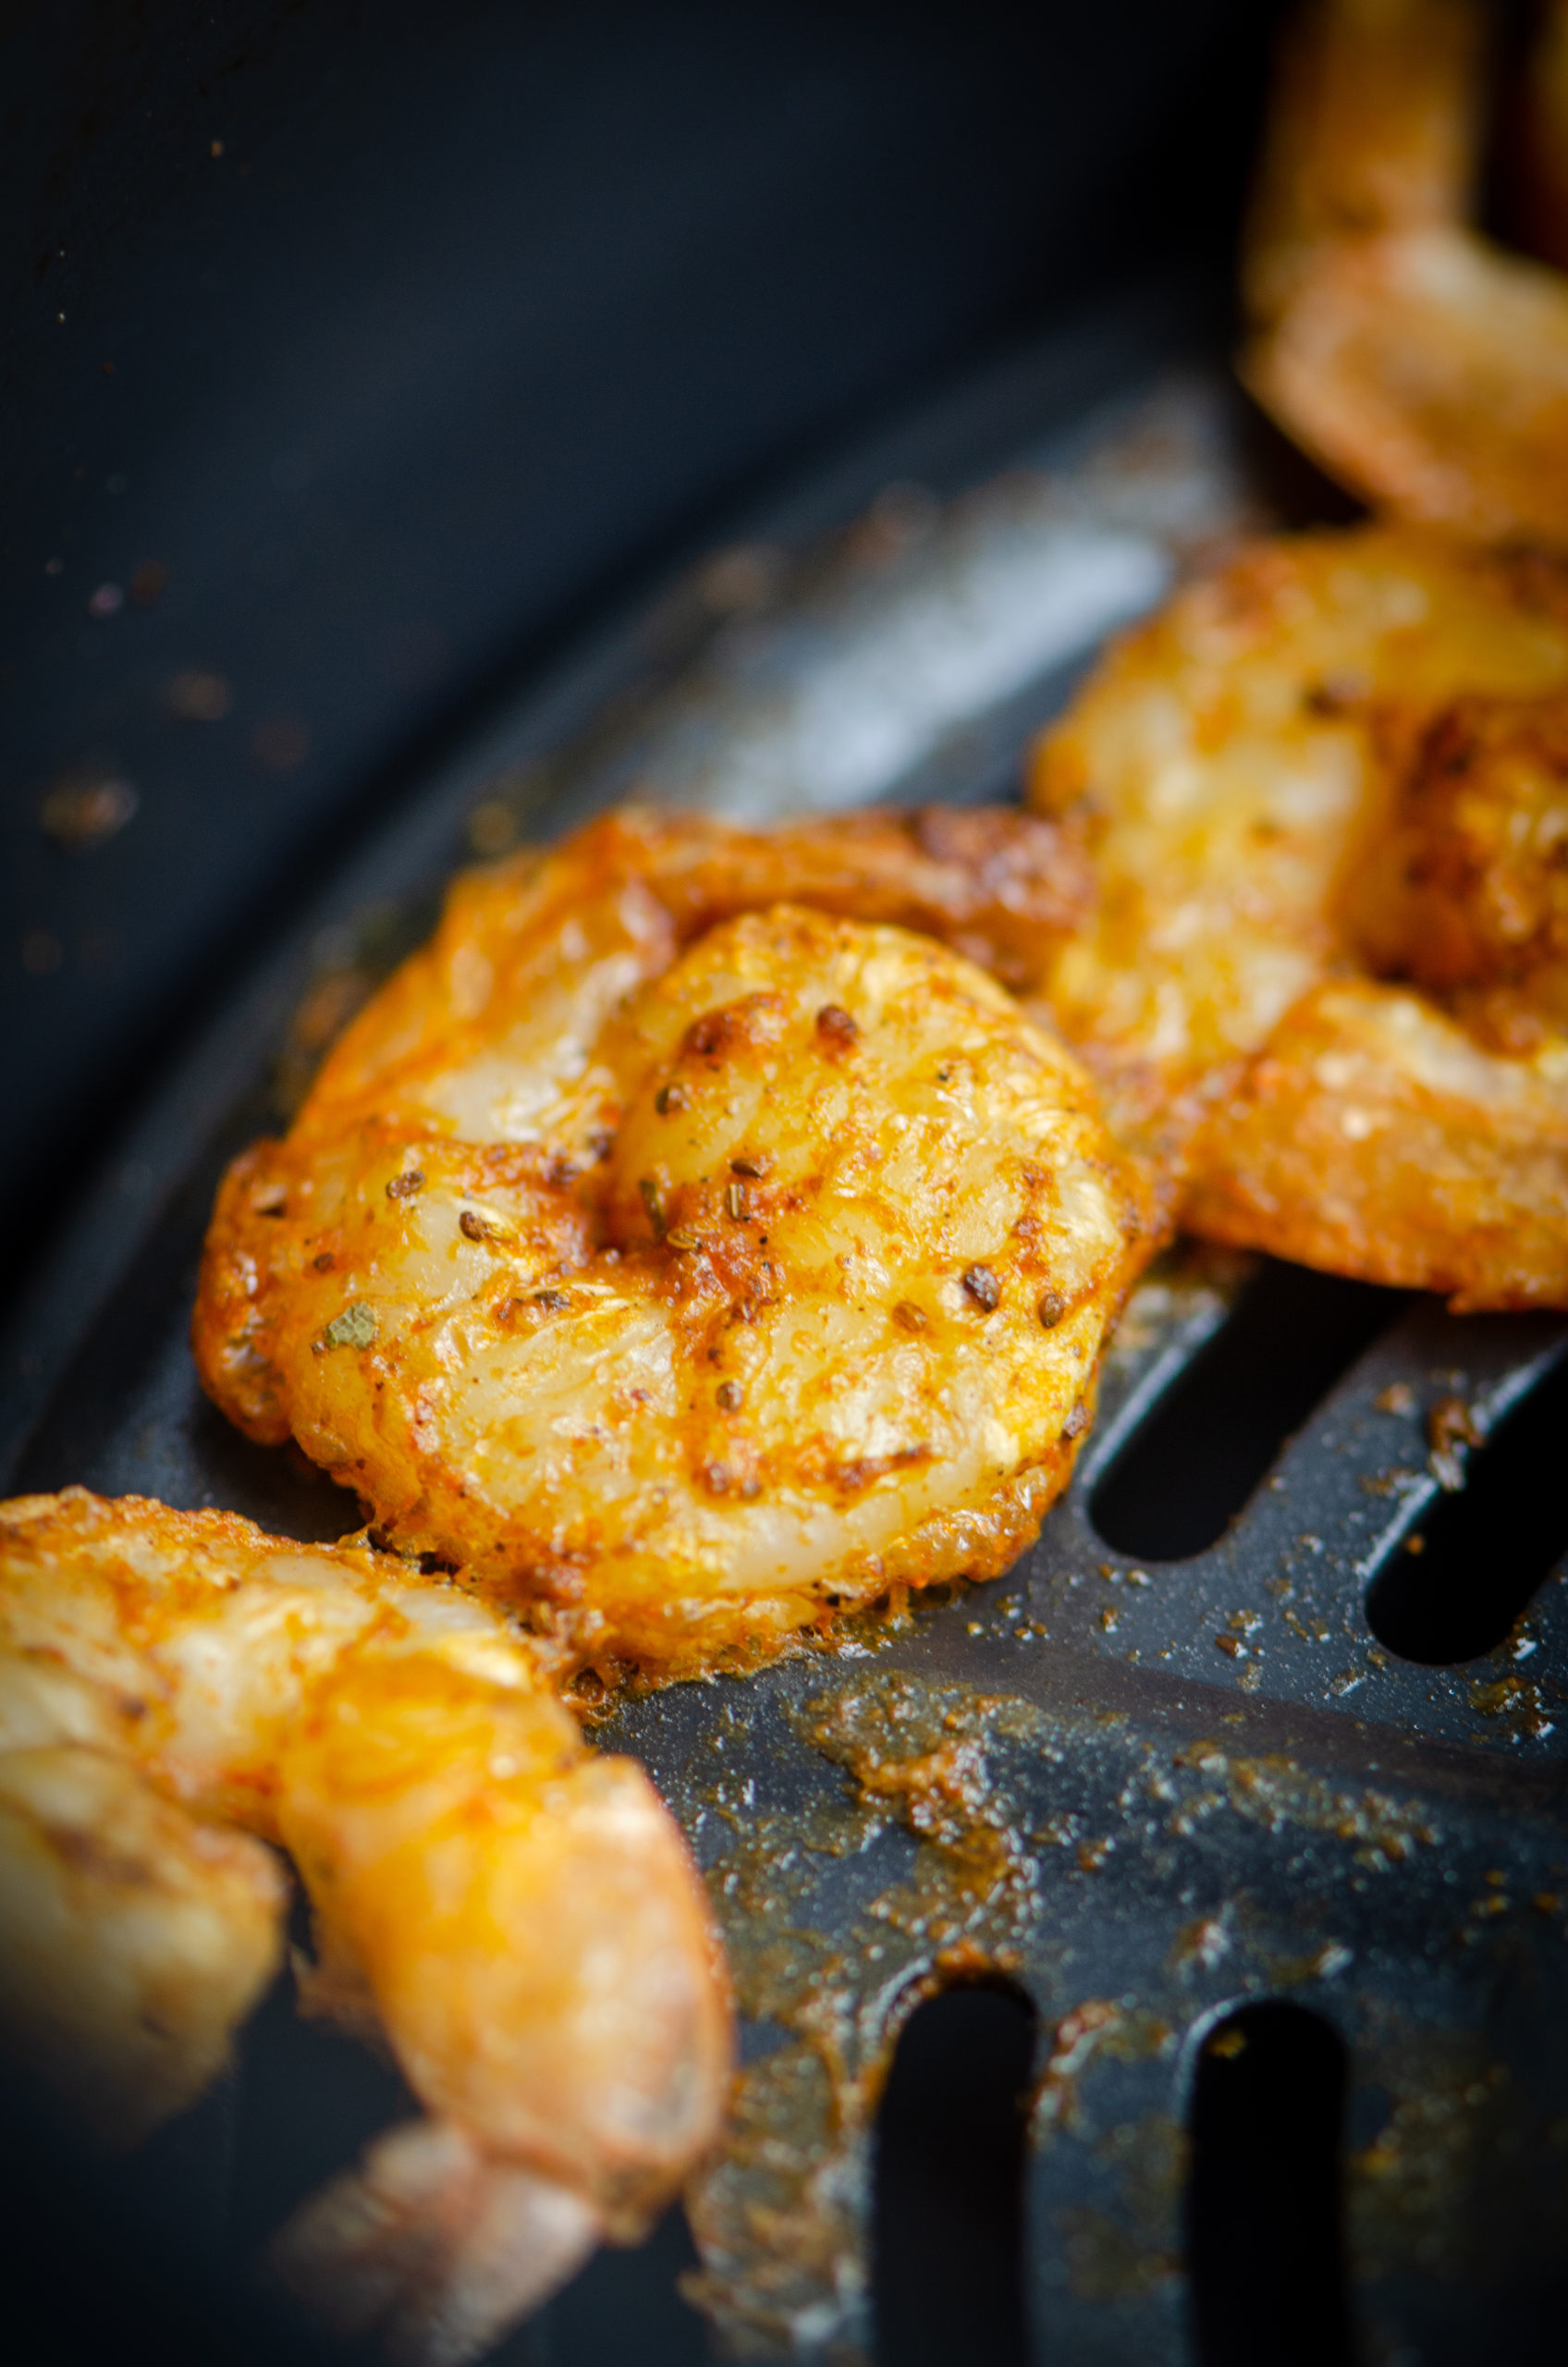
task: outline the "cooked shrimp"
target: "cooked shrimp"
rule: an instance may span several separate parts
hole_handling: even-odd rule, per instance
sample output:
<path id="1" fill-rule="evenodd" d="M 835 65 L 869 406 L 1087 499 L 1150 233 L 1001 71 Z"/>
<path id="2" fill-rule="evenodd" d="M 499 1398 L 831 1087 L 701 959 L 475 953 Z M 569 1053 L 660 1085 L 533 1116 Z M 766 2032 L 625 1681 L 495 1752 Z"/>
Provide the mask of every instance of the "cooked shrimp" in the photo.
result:
<path id="1" fill-rule="evenodd" d="M 194 1331 L 202 1375 L 221 1405 L 259 1440 L 288 1437 L 366 1501 L 382 1534 L 533 1610 L 580 1659 L 670 1673 L 757 1658 L 832 1610 L 903 1584 L 999 1571 L 1029 1542 L 1072 1464 L 1108 1329 L 1151 1239 L 1143 1180 L 1103 1129 L 1088 1080 L 987 974 L 911 923 L 1029 979 L 1073 909 L 1082 875 L 1061 833 L 1023 816 L 955 815 L 801 827 L 771 835 L 627 811 L 562 845 L 458 880 L 435 939 L 393 978 L 330 1057 L 287 1141 L 258 1144 L 229 1171 L 210 1233 Z"/>
<path id="2" fill-rule="evenodd" d="M 633 1762 L 591 1755 L 552 1688 L 541 1648 L 508 1632 L 486 1606 L 368 1549 L 298 1547 L 225 1513 L 178 1513 L 140 1498 L 107 1502 L 78 1490 L 0 1505 L 0 2042 L 100 2137 L 131 2142 L 192 2101 L 225 2062 L 232 2034 L 277 1968 L 286 1887 L 271 1843 L 291 1855 L 315 1910 L 318 2004 L 377 2024 L 430 2117 L 391 2132 L 290 2221 L 275 2248 L 278 2270 L 340 2332 L 383 2328 L 392 2356 L 414 2362 L 457 2361 L 482 2348 L 573 2268 L 602 2235 L 631 2231 L 674 2190 L 717 2134 L 729 2065 L 729 2015 L 701 1886 L 675 1825 Z"/>
<path id="3" fill-rule="evenodd" d="M 1260 545 L 1191 587 L 1114 652 L 1036 754 L 1032 793 L 1047 813 L 1088 816 L 1099 885 L 1094 919 L 1052 957 L 1046 990 L 1058 1021 L 1100 1077 L 1121 1131 L 1185 1163 L 1182 1221 L 1211 1236 L 1380 1282 L 1443 1290 L 1464 1306 L 1568 1305 L 1568 920 L 1558 882 L 1568 826 L 1568 571 L 1542 559 L 1506 559 L 1442 545 L 1409 530 L 1366 528 Z"/>
<path id="4" fill-rule="evenodd" d="M 1568 278 L 1496 248 L 1468 226 L 1480 128 L 1482 18 L 1465 0 L 1321 0 L 1303 17 L 1285 61 L 1249 244 L 1243 290 L 1257 332 L 1243 361 L 1245 380 L 1290 435 L 1354 491 L 1392 512 L 1483 541 L 1515 539 L 1568 547 Z"/>
<path id="5" fill-rule="evenodd" d="M 1568 694 L 1531 700 L 1463 699 L 1447 708 L 1422 737 L 1404 770 L 1385 830 L 1346 884 L 1343 909 L 1352 938 L 1378 975 L 1404 978 L 1447 1003 L 1499 1049 L 1527 1053 L 1549 1033 L 1568 1030 Z"/>

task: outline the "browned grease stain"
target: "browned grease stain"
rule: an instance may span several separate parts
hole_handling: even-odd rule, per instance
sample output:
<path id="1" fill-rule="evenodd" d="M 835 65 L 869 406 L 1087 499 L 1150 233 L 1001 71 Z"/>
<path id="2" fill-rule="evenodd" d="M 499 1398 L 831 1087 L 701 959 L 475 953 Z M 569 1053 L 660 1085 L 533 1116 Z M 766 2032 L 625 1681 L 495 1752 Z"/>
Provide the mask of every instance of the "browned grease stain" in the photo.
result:
<path id="1" fill-rule="evenodd" d="M 1224 1910 L 1193 1918 L 1180 1928 L 1166 1962 L 1172 1975 L 1180 1977 L 1194 1971 L 1212 1972 L 1230 1953 L 1233 1943 L 1229 1912 Z"/>
<path id="2" fill-rule="evenodd" d="M 1284 1755 L 1232 1756 L 1212 1741 L 1197 1741 L 1175 1753 L 1175 1765 L 1202 1772 L 1212 1787 L 1183 1798 L 1168 1820 L 1168 1829 L 1179 1837 L 1191 1833 L 1207 1817 L 1223 1807 L 1273 1834 L 1292 1826 L 1353 1843 L 1355 1863 L 1377 1870 L 1403 1862 L 1420 1846 L 1435 1845 L 1441 1837 L 1422 1807 L 1376 1789 L 1354 1790 L 1339 1786 Z"/>
<path id="3" fill-rule="evenodd" d="M 874 2118 L 898 2036 L 916 2005 L 949 1982 L 1012 1969 L 1038 1919 L 1037 1870 L 988 1763 L 999 1745 L 1055 1750 L 1047 1718 L 1028 1704 L 885 1670 L 809 1700 L 790 1715 L 798 1736 L 852 1777 L 855 1795 L 792 1817 L 725 1809 L 737 1837 L 708 1875 L 742 2013 L 788 2034 L 776 2051 L 740 2073 L 725 2152 L 688 2194 L 688 2212 L 704 2265 L 684 2288 L 740 2359 L 805 2350 L 844 2362 L 861 2358 L 870 2335 L 864 2253 Z M 798 1909 L 821 1858 L 859 1855 L 895 1821 L 921 1843 L 908 1876 L 875 1894 L 844 1932 L 827 1935 L 799 1921 Z"/>
<path id="4" fill-rule="evenodd" d="M 1471 1706 L 1481 1716 L 1501 1721 L 1516 1737 L 1542 1738 L 1553 1731 L 1554 1722 L 1545 1711 L 1539 1685 L 1509 1672 L 1497 1679 L 1472 1679 L 1467 1691 Z"/>
<path id="5" fill-rule="evenodd" d="M 781 2042 L 738 2075 L 724 2150 L 687 2192 L 687 2210 L 703 2265 L 683 2286 L 730 2355 L 743 2359 L 806 2352 L 846 2364 L 863 2359 L 871 2339 L 865 2256 L 875 2115 L 899 2034 L 914 2007 L 949 1981 L 1012 1971 L 1039 1925 L 1037 1848 L 1060 1843 L 1092 1874 L 1115 1845 L 1071 1817 L 1026 1831 L 993 1779 L 992 1756 L 1021 1746 L 1048 1760 L 1090 1740 L 1027 1703 L 882 1669 L 812 1698 L 790 1720 L 797 1737 L 851 1776 L 856 1796 L 815 1803 L 802 1815 L 771 1814 L 721 1785 L 692 1794 L 687 1806 L 720 1814 L 734 1837 L 708 1876 L 741 2014 L 776 2029 Z M 1108 1355 L 1119 1380 L 1207 1301 L 1216 1315 L 1256 1261 L 1185 1246 L 1164 1255 L 1129 1304 Z M 1071 2013 L 1058 2024 L 1032 2119 L 1038 2138 L 1050 2118 L 1077 2128 L 1076 2079 L 1099 2055 L 1113 2059 L 1171 2042 L 1166 2025 L 1120 2006 L 1088 2047 L 1074 2046 Z M 921 1843 L 909 1876 L 877 1893 L 847 1930 L 816 1930 L 802 1912 L 824 1860 L 860 1856 L 895 1823 Z M 914 1624 L 905 1588 L 794 1645 L 793 1653 L 878 1655 Z M 934 1611 L 965 1590 L 947 1582 L 924 1592 L 921 1612 Z"/>
<path id="6" fill-rule="evenodd" d="M 1357 2064 L 1362 2082 L 1387 2098 L 1387 2115 L 1373 2140 L 1352 2152 L 1347 2163 L 1346 2196 L 1348 2245 L 1358 2281 L 1416 2271 L 1446 2280 L 1471 2275 L 1488 2284 L 1505 2280 L 1517 2264 L 1562 2258 L 1568 2250 L 1568 2121 L 1531 2129 L 1527 2097 L 1479 2033 L 1430 2028 L 1389 2014 L 1366 2035 Z"/>
<path id="7" fill-rule="evenodd" d="M 1013 1823 L 1010 1805 L 992 1782 L 990 1760 L 999 1743 L 1045 1744 L 1051 1723 L 1025 1701 L 933 1685 L 898 1671 L 809 1703 L 796 1726 L 802 1739 L 850 1772 L 866 1803 L 884 1803 L 925 1843 L 912 1882 L 878 1902 L 883 1918 L 939 1952 L 962 1942 L 990 1952 L 989 1961 L 1003 1966 L 1011 1956 L 1009 1942 L 1022 1935 L 1037 1916 L 1037 1873 L 1026 1835 Z"/>
<path id="8" fill-rule="evenodd" d="M 1181 2270 L 1180 2236 L 1181 2204 L 1187 2177 L 1188 2147 L 1185 2133 L 1165 2114 L 1154 2114 L 1111 2128 L 1095 2148 L 1096 2155 L 1117 2170 L 1123 2218 L 1088 2205 L 1070 2206 L 1057 2214 L 1064 2235 L 1070 2287 L 1076 2299 L 1107 2305 L 1147 2299 Z"/>
<path id="9" fill-rule="evenodd" d="M 1083 2001 L 1056 2023 L 1051 2044 L 1032 2098 L 1031 2133 L 1037 2144 L 1056 2130 L 1076 2130 L 1083 2122 L 1078 2083 L 1092 2063 L 1099 2059 L 1135 2061 L 1171 2051 L 1176 2036 L 1169 2023 L 1145 2009 L 1111 1999 L 1093 1998 Z"/>
<path id="10" fill-rule="evenodd" d="M 776 2048 L 741 2071 L 726 2148 L 689 2193 L 688 2208 L 703 2266 L 686 2284 L 730 2356 L 758 2358 L 802 2352 L 847 2364 L 864 2357 L 871 2334 L 865 2252 L 875 2116 L 897 2038 L 916 2005 L 948 1982 L 1028 1969 L 1032 1990 L 1061 1990 L 1064 1967 L 1042 1910 L 1042 1853 L 1060 1847 L 1074 1880 L 1093 1880 L 1119 1839 L 1068 1810 L 1039 1822 L 1041 1771 L 1114 1759 L 1123 1846 L 1157 1852 L 1226 1814 L 1273 1835 L 1292 1829 L 1329 1842 L 1350 1887 L 1415 1864 L 1441 1838 L 1420 1804 L 1317 1774 L 1288 1757 L 1240 1755 L 1209 1739 L 1161 1749 L 1107 1718 L 1056 1716 L 1021 1699 L 934 1681 L 882 1664 L 780 1711 L 798 1738 L 849 1776 L 852 1787 L 789 1813 L 764 1809 L 728 1777 L 700 1795 L 731 1836 L 708 1875 L 743 2015 L 775 2033 Z M 1174 1879 L 1169 1955 L 1143 1997 L 1082 1995 L 1047 2025 L 1030 2122 L 1036 2147 L 1071 2140 L 1112 2161 L 1119 2178 L 1114 2209 L 1075 2205 L 1058 2213 L 1072 2289 L 1085 2299 L 1147 2300 L 1178 2268 L 1182 2140 L 1168 2119 L 1097 2137 L 1078 2091 L 1100 2064 L 1172 2054 L 1193 2003 L 1190 1983 L 1235 1955 L 1237 1980 L 1249 1989 L 1332 1980 L 1352 1959 L 1334 1936 L 1292 1956 L 1260 1955 L 1244 1901 L 1219 1896 L 1202 1913 L 1179 1915 Z M 811 1895 L 830 1860 L 863 1857 L 896 1828 L 915 1837 L 914 1858 L 831 1932 L 811 1921 Z M 1415 2097 L 1388 2141 L 1403 2148 L 1379 2192 L 1403 2195 L 1426 2086 L 1398 2091 Z"/>

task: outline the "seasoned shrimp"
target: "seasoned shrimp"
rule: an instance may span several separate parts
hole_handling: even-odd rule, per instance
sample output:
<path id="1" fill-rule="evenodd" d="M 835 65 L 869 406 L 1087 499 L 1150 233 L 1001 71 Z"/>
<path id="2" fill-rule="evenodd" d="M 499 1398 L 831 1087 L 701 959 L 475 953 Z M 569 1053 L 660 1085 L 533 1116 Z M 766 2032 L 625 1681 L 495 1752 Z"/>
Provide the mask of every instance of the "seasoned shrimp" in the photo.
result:
<path id="1" fill-rule="evenodd" d="M 1442 545 L 1410 530 L 1366 528 L 1260 545 L 1191 587 L 1114 651 L 1035 757 L 1033 796 L 1048 814 L 1087 816 L 1099 883 L 1093 920 L 1052 957 L 1045 991 L 1058 1021 L 1100 1077 L 1120 1129 L 1183 1164 L 1182 1221 L 1196 1232 L 1371 1280 L 1445 1291 L 1463 1306 L 1568 1305 L 1568 916 L 1560 882 L 1568 825 L 1568 571 L 1540 558 L 1507 559 Z"/>
<path id="2" fill-rule="evenodd" d="M 256 1439 L 288 1437 L 366 1501 L 382 1534 L 521 1604 L 581 1660 L 673 1673 L 758 1658 L 828 1612 L 903 1584 L 1000 1571 L 1028 1543 L 1072 1464 L 1109 1326 L 1153 1238 L 1144 1180 L 1102 1128 L 1089 1081 L 986 971 L 918 929 L 938 932 L 1027 983 L 1078 904 L 1083 875 L 1067 835 L 1027 816 L 970 814 L 802 827 L 771 835 L 626 811 L 562 845 L 458 880 L 435 941 L 404 966 L 342 1038 L 285 1141 L 259 1143 L 229 1171 L 210 1233 L 193 1335 L 204 1382 Z"/>
<path id="3" fill-rule="evenodd" d="M 1568 278 L 1495 247 L 1468 226 L 1481 121 L 1481 13 L 1465 0 L 1321 0 L 1303 16 L 1286 55 L 1250 239 L 1243 288 L 1256 333 L 1243 359 L 1243 377 L 1289 434 L 1354 490 L 1388 510 L 1473 538 L 1568 546 Z M 1537 119 L 1552 123 L 1558 52 L 1550 41 L 1541 48 Z"/>
<path id="4" fill-rule="evenodd" d="M 543 1647 L 509 1633 L 485 1605 L 363 1548 L 300 1548 L 223 1513 L 179 1513 L 139 1498 L 109 1502 L 77 1489 L 0 1504 L 0 2047 L 102 2138 L 131 2142 L 191 2102 L 225 2062 L 233 2032 L 277 1968 L 286 1886 L 273 1844 L 293 1858 L 315 1911 L 318 2005 L 378 2025 L 429 2116 L 391 2132 L 295 2215 L 274 2247 L 277 2269 L 339 2332 L 384 2328 L 392 2356 L 432 2365 L 474 2353 L 562 2278 L 606 2233 L 630 2233 L 671 2194 L 717 2134 L 729 2067 L 729 2015 L 700 1882 L 675 1825 L 635 1763 L 590 1754 L 552 1689 Z"/>

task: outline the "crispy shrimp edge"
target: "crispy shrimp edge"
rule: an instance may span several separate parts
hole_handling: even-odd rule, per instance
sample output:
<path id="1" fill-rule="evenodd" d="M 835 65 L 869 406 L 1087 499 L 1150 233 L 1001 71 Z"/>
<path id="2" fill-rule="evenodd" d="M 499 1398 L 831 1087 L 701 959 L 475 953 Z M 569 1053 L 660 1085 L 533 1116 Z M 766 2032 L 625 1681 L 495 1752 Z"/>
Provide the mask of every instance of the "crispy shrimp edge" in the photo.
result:
<path id="1" fill-rule="evenodd" d="M 1173 1197 L 1169 1167 L 1119 1140 L 1107 1121 L 1093 1072 L 1079 1063 L 1084 1113 L 1102 1134 L 1105 1156 L 1097 1159 L 1122 1236 L 1120 1282 L 1108 1305 L 1094 1364 L 1084 1379 L 1070 1431 L 995 1486 L 980 1506 L 928 1514 L 859 1579 L 839 1572 L 814 1586 L 786 1623 L 769 1622 L 746 1642 L 675 1652 L 653 1636 L 615 1638 L 499 1589 L 514 1614 L 531 1617 L 606 1688 L 654 1686 L 711 1672 L 745 1673 L 793 1650 L 830 1644 L 843 1616 L 944 1580 L 979 1581 L 1004 1572 L 1036 1539 L 1043 1516 L 1066 1487 L 1095 1407 L 1101 1367 L 1117 1315 L 1148 1261 L 1171 1235 Z M 822 841 L 822 858 L 851 863 L 863 843 L 885 863 L 888 844 L 962 864 L 965 835 L 979 844 L 971 902 L 955 894 L 945 913 L 928 897 L 918 914 L 908 913 L 912 893 L 874 870 L 869 891 L 876 925 L 910 928 L 1016 982 L 1020 1022 L 1060 1043 L 1046 1008 L 1029 995 L 1047 951 L 1083 901 L 1083 855 L 1074 829 L 1046 822 L 1055 840 L 1032 841 L 1042 818 L 1001 809 L 925 809 L 751 831 L 627 806 L 573 834 L 551 853 L 577 852 L 598 838 L 608 853 L 630 845 L 642 862 L 680 848 L 683 833 L 718 855 L 738 845 L 753 864 L 777 836 Z M 255 1142 L 225 1171 L 208 1232 L 192 1337 L 203 1386 L 233 1421 L 261 1444 L 278 1445 L 292 1436 L 286 1388 L 273 1366 L 263 1307 L 266 1226 L 252 1206 L 255 1176 L 294 1139 Z M 374 1505 L 362 1504 L 371 1535 L 394 1550 L 427 1553 L 489 1593 L 492 1582 L 455 1541 L 399 1515 L 378 1519 Z M 700 891 L 678 866 L 673 907 L 682 945 L 739 909 L 766 909 Z M 410 962 L 431 960 L 460 897 L 500 873 L 535 881 L 550 857 L 526 848 L 498 864 L 457 875 L 437 935 Z M 1065 883 L 1034 890 L 1045 907 L 1023 941 L 1016 928 L 1044 848 L 1066 864 Z M 838 878 L 818 898 L 810 883 L 791 887 L 791 901 L 828 916 L 854 918 L 855 894 Z M 326 1081 L 377 1024 L 374 1003 L 352 1020 L 323 1073 Z M 984 942 L 986 895 L 996 897 L 997 942 Z M 1011 861 L 1022 865 L 1025 886 L 1008 873 Z M 308 1124 L 313 1094 L 295 1124 Z"/>

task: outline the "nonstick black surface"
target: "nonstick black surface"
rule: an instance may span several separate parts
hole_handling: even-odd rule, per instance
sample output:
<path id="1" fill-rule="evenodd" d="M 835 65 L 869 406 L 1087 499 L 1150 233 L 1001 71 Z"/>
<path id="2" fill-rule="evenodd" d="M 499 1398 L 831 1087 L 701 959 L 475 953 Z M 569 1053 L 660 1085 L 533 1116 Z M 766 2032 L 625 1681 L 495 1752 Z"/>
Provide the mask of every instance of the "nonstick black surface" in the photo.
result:
<path id="1" fill-rule="evenodd" d="M 638 580 L 646 583 L 786 467 L 1127 270 L 1225 245 L 1244 176 L 1271 7 L 1245 0 L 9 0 L 0 11 L 0 396 L 6 497 L 0 520 L 0 992 L 6 1024 L 0 1114 L 0 1277 L 31 1269 L 48 1233 L 169 1058 L 363 832 L 419 789 L 429 763 Z M 123 782 L 140 802 L 126 828 L 86 852 L 39 828 L 48 791 L 81 779 Z"/>
<path id="2" fill-rule="evenodd" d="M 867 1639 L 858 1657 L 803 1657 L 751 1680 L 672 1689 L 620 1710 L 605 1736 L 643 1756 L 711 1870 L 747 2013 L 740 2137 L 702 2204 L 709 2312 L 773 2355 L 876 2349 L 888 2367 L 965 2356 L 1114 2367 L 1171 2361 L 1456 2362 L 1546 2354 L 1565 2297 L 1568 1858 L 1562 1461 L 1568 1326 L 1548 1318 L 1450 1318 L 1433 1304 L 1276 1267 L 1183 1254 L 1134 1302 L 1088 1452 L 1036 1550 L 1011 1576 Z M 770 553 L 767 594 L 743 630 L 680 587 L 605 632 L 443 760 L 299 916 L 146 1114 L 9 1341 L 11 1489 L 85 1483 L 233 1506 L 296 1535 L 337 1534 L 346 1500 L 291 1456 L 249 1447 L 200 1399 L 183 1337 L 213 1179 L 231 1148 L 278 1116 L 276 1057 L 312 979 L 384 963 L 418 926 L 477 806 L 482 834 L 559 827 L 614 792 L 630 763 L 683 794 L 707 779 L 692 716 L 753 753 L 756 684 L 797 693 L 884 631 L 888 613 L 1041 530 L 1031 485 L 1050 480 L 1047 528 L 1142 545 L 1153 570 L 1212 529 L 1317 503 L 1230 395 L 1200 287 L 1179 281 L 1096 314 L 974 379 L 738 522 L 729 546 Z M 16 2137 L 27 2209 L 112 2285 L 131 2326 L 252 2357 L 307 2355 L 244 2279 L 245 2262 L 286 2209 L 406 2102 L 384 2068 L 294 2017 L 286 1988 L 258 2016 L 234 2079 L 130 2167 L 94 2186 Z M 513 2364 L 704 2358 L 705 2325 L 675 2289 L 696 2255 L 679 2214 L 640 2252 L 604 2256 L 504 2350 Z M 1037 665 L 933 727 L 901 773 L 862 789 L 995 794 L 1089 650 L 1059 630 Z M 930 1841 L 861 1802 L 845 1764 L 857 1743 L 903 1761 L 953 1736 L 975 1747 L 986 1779 Z M 1456 1470 L 1429 1454 L 1427 1414 L 1457 1393 L 1492 1441 Z M 895 558 L 869 575 L 852 521 L 869 511 Z M 900 2027 L 905 2032 L 879 2116 L 876 2081 Z"/>

